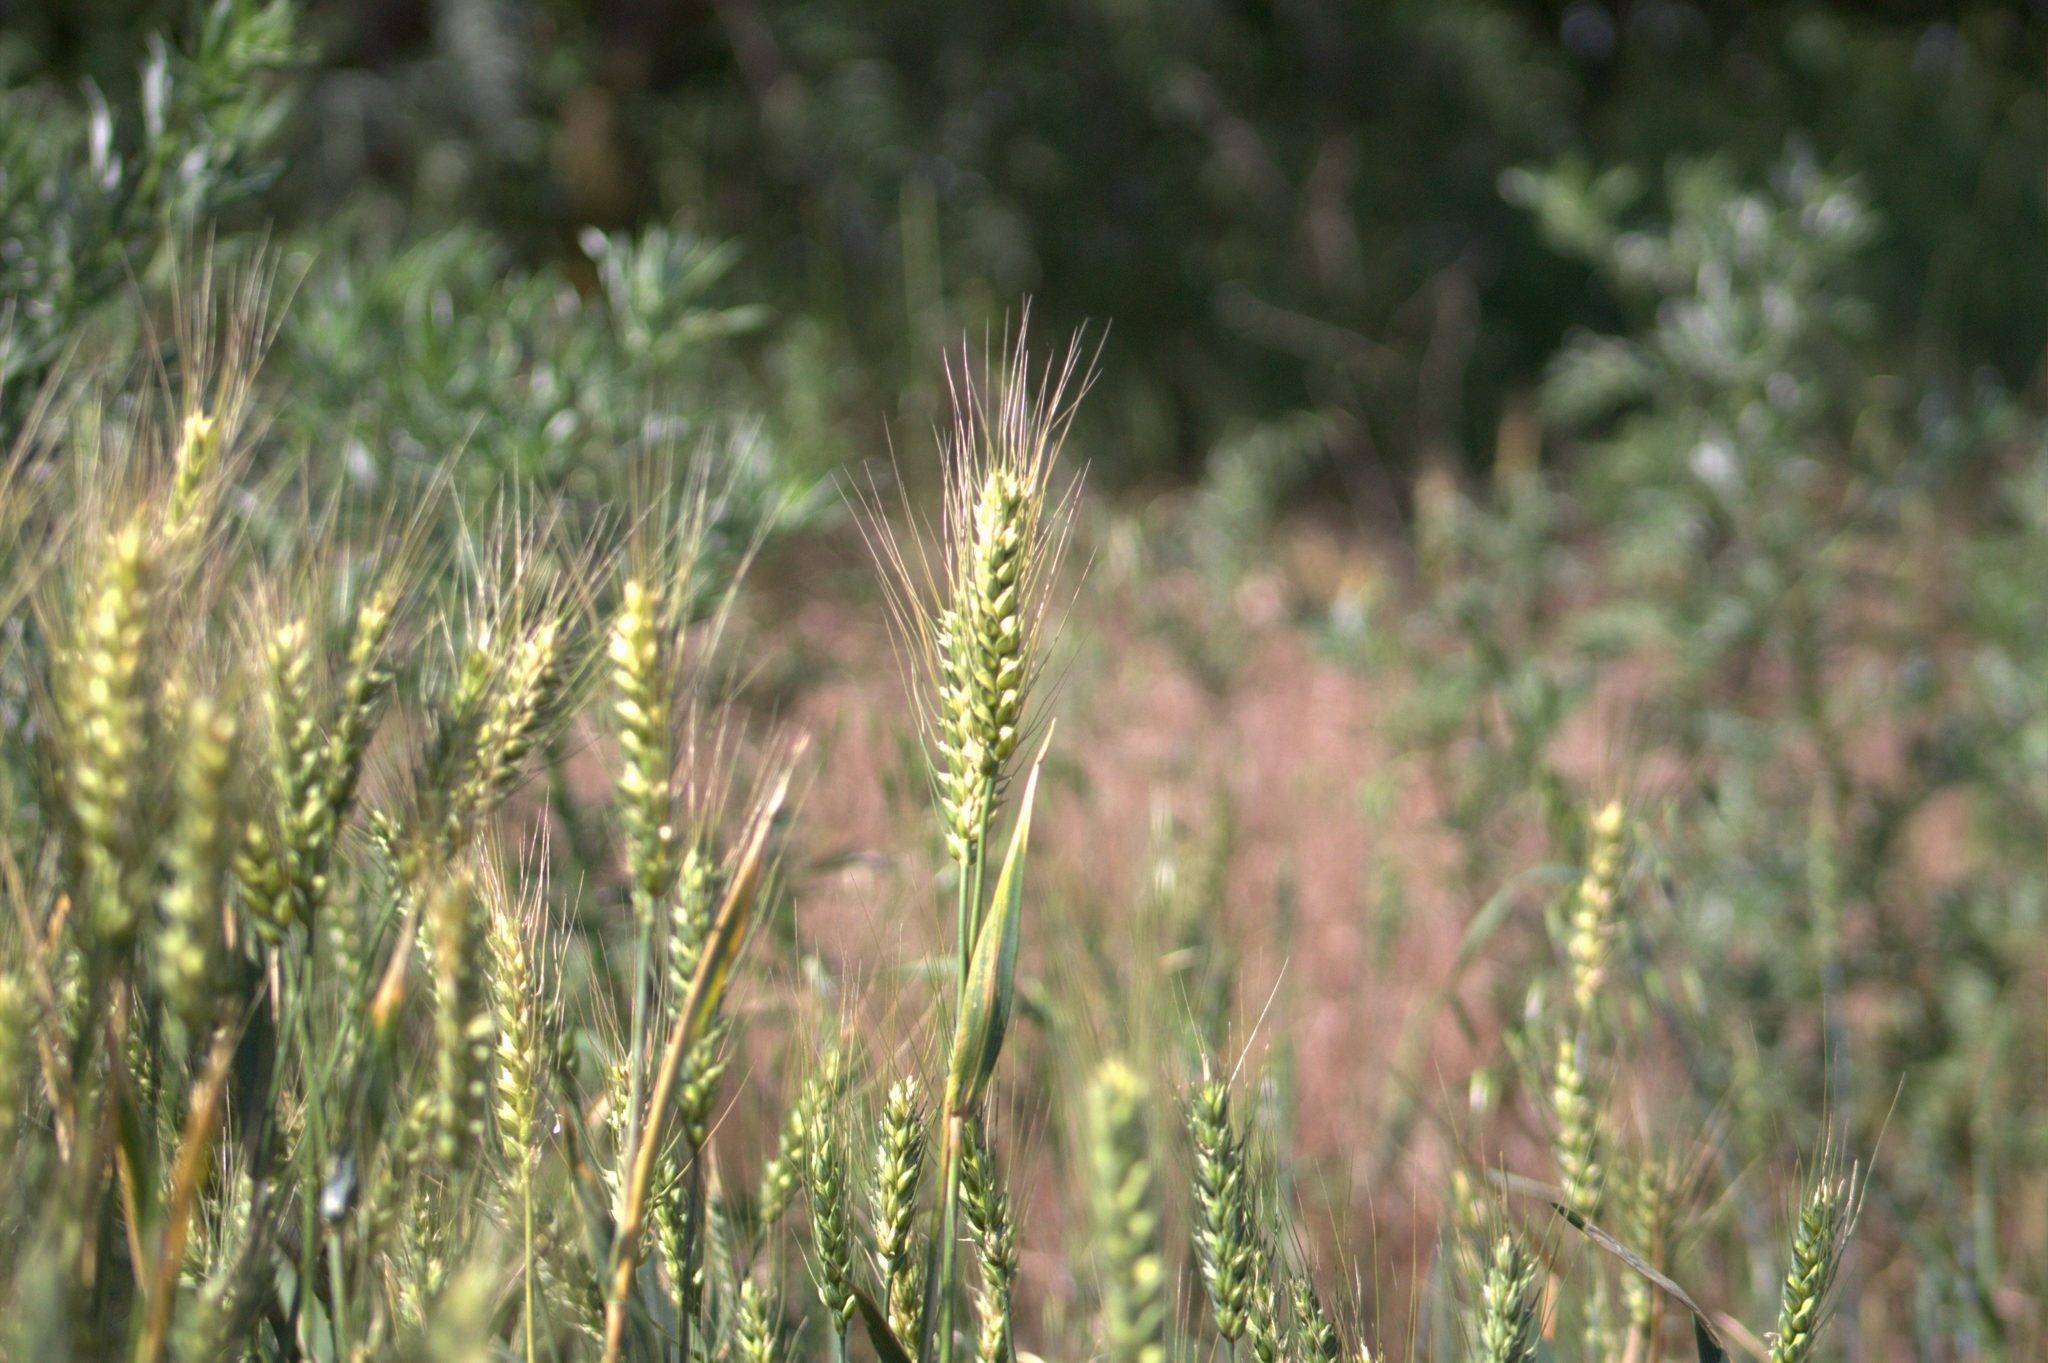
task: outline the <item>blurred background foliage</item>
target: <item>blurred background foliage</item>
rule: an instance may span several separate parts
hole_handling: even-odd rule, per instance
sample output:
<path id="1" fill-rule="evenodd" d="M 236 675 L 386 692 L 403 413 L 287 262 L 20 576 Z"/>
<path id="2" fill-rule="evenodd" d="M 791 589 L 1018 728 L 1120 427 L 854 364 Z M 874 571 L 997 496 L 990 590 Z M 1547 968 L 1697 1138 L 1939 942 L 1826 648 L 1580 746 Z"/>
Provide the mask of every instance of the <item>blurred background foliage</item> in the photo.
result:
<path id="1" fill-rule="evenodd" d="M 786 437 L 823 462 L 879 448 L 878 409 L 918 441 L 935 402 L 932 357 L 947 338 L 998 323 L 1028 294 L 1048 331 L 1112 320 L 1093 420 L 1098 475 L 1120 484 L 1187 479 L 1246 430 L 1308 409 L 1321 414 L 1319 457 L 1300 470 L 1372 517 L 1408 516 L 1415 473 L 1434 462 L 1484 466 L 1503 410 L 1579 327 L 1611 332 L 1646 320 L 1640 293 L 1579 257 L 1605 224 L 1651 221 L 1716 188 L 1666 175 L 1673 160 L 1712 157 L 1720 190 L 1752 190 L 1789 159 L 1855 182 L 1867 213 L 1865 248 L 1844 265 L 1869 362 L 1904 385 L 1896 400 L 1948 460 L 1971 457 L 1951 426 L 1992 395 L 2038 388 L 2048 321 L 2042 169 L 2048 146 L 2045 16 L 2029 5 L 1697 5 L 1675 1 L 1419 4 L 811 3 L 675 0 L 317 0 L 237 62 L 285 71 L 297 103 L 273 139 L 274 110 L 224 106 L 240 75 L 181 85 L 169 139 L 192 136 L 199 118 L 237 147 L 265 146 L 260 186 L 223 168 L 185 183 L 209 208 L 261 187 L 243 214 L 320 243 L 323 260 L 377 258 L 400 294 L 437 269 L 602 290 L 583 234 L 656 228 L 739 245 L 723 296 L 769 307 L 778 324 L 738 351 L 773 390 L 805 392 L 810 411 Z M 25 111 L 89 120 L 100 99 L 121 112 L 111 141 L 137 162 L 167 159 L 148 131 L 149 35 L 164 33 L 205 72 L 207 23 L 190 1 L 11 0 L 1 63 Z M 1542 214 L 1526 212 L 1524 166 L 1554 172 L 1584 200 L 1577 218 L 1554 191 Z M 81 259 L 76 289 L 106 288 L 108 261 Z"/>

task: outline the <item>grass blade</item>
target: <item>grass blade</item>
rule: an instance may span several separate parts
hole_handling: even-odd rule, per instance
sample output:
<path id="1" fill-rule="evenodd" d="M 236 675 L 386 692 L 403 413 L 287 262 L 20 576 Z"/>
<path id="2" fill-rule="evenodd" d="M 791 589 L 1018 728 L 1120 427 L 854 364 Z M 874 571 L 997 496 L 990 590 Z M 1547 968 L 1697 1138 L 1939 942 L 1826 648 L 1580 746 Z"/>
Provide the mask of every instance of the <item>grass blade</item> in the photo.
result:
<path id="1" fill-rule="evenodd" d="M 991 914 L 985 919 L 977 938 L 956 1032 L 948 1080 L 950 1113 L 961 1116 L 978 1108 L 999 1060 L 1014 996 L 1014 977 L 1022 914 L 1023 874 L 1036 787 L 1051 736 L 1049 732 L 1029 775 L 1016 822 L 995 889 Z"/>

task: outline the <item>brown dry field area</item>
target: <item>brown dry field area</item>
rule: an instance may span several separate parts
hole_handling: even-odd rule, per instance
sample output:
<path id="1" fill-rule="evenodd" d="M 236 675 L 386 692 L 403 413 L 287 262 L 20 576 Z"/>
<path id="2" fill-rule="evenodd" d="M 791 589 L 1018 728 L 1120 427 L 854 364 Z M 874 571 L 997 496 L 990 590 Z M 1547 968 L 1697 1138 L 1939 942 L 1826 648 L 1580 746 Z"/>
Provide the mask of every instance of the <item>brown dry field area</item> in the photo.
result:
<path id="1" fill-rule="evenodd" d="M 1404 1328 L 1402 1305 L 1428 1252 L 1457 1150 L 1427 1119 L 1399 1160 L 1378 1151 L 1399 1039 L 1447 977 L 1472 910 L 1450 887 L 1453 849 L 1420 768 L 1399 761 L 1382 725 L 1387 703 L 1365 670 L 1325 657 L 1295 616 L 1327 605 L 1328 575 L 1378 571 L 1364 549 L 1311 532 L 1303 549 L 1224 594 L 1187 569 L 1144 570 L 1102 553 L 1076 581 L 1045 691 L 1057 726 L 1032 840 L 1021 990 L 1047 990 L 1058 1016 L 1086 1011 L 1079 1037 L 1047 1041 L 1027 1015 L 1012 1029 L 1009 1162 L 1024 1208 L 1023 1322 L 1043 1311 L 1054 1333 L 1072 1296 L 1061 1215 L 1078 1192 L 1045 1125 L 1071 1116 L 1034 1087 L 1070 1082 L 1107 1047 L 1119 1008 L 1190 1008 L 1169 980 L 1183 967 L 1148 916 L 1162 814 L 1181 832 L 1178 874 L 1194 876 L 1226 808 L 1232 829 L 1219 918 L 1203 951 L 1226 951 L 1236 979 L 1227 997 L 1225 1059 L 1254 1075 L 1283 1053 L 1291 1111 L 1284 1137 L 1310 1252 L 1342 1301 L 1379 1297 L 1383 1328 Z M 926 1055 L 930 1019 L 895 1013 L 892 971 L 945 949 L 951 935 L 906 686 L 870 557 L 849 529 L 779 554 L 756 573 L 740 650 L 758 664 L 748 690 L 754 707 L 812 735 L 815 777 L 801 798 L 792 881 L 798 951 L 817 958 L 808 983 L 829 979 L 855 996 L 871 1055 Z M 1430 1008 L 1406 1063 L 1424 1111 L 1462 1103 L 1476 1048 L 1449 1015 Z M 1127 972 L 1108 980 L 1075 959 L 1085 938 Z M 1407 911 L 1391 926 L 1373 911 L 1391 874 Z M 773 1046 L 756 1050 L 752 1084 L 779 1092 Z M 1485 965 L 1460 989 L 1484 1027 Z M 1156 1110 L 1162 1127 L 1180 1110 L 1169 1071 Z M 1540 1170 L 1540 1143 L 1520 1152 Z M 1134 997 L 1104 997 L 1123 982 Z"/>
<path id="2" fill-rule="evenodd" d="M 1364 585 L 1382 597 L 1373 628 L 1400 628 L 1399 553 L 1312 523 L 1282 527 L 1240 580 L 1221 586 L 1175 547 L 1182 511 L 1116 513 L 1087 506 L 1077 530 L 1064 619 L 1038 704 L 1057 724 L 1031 838 L 1019 999 L 995 1094 L 996 1140 L 1021 1213 L 1020 1348 L 1060 1353 L 1087 1332 L 1082 1184 L 1067 1162 L 1084 1074 L 1106 1052 L 1130 1053 L 1155 1076 L 1154 1124 L 1183 1320 L 1201 1314 L 1186 1221 L 1182 1099 L 1192 1078 L 1192 1017 L 1220 978 L 1221 1064 L 1242 1065 L 1244 1101 L 1284 1153 L 1292 1237 L 1352 1329 L 1406 1357 L 1455 1173 L 1500 1167 L 1541 1180 L 1553 1177 L 1542 1103 L 1512 1092 L 1477 1116 L 1468 1089 L 1475 1067 L 1500 1073 L 1500 1019 L 1519 1008 L 1528 968 L 1548 960 L 1535 884 L 1467 969 L 1456 966 L 1465 929 L 1488 896 L 1549 856 L 1532 814 L 1489 834 L 1489 873 L 1474 881 L 1448 824 L 1438 765 L 1400 748 L 1394 716 L 1418 683 L 1401 664 L 1340 661 L 1320 643 L 1335 594 Z M 812 742 L 784 869 L 794 920 L 764 935 L 735 1003 L 746 1024 L 714 1145 L 720 1175 L 749 1187 L 821 1039 L 835 1027 L 857 1033 L 867 1091 L 903 1074 L 939 1075 L 939 991 L 920 965 L 951 949 L 952 915 L 908 691 L 873 560 L 855 527 L 845 525 L 783 545 L 756 567 L 727 645 L 745 664 L 737 697 L 748 727 L 802 730 Z M 1698 775 L 1663 756 L 1639 703 L 1658 686 L 1648 660 L 1612 664 L 1546 755 L 1575 784 L 1645 811 Z M 1908 937 L 1926 935 L 1926 905 L 1969 878 L 1981 855 L 1961 792 L 1937 791 L 1911 817 L 1889 910 Z M 1666 1036 L 1627 1037 L 1613 1110 L 1661 1148 L 1705 1148 L 1696 1112 Z M 1914 1265 L 1895 1228 L 1869 1218 L 1850 1288 L 1863 1339 L 1908 1347 L 1892 1316 L 1912 1300 Z M 1861 728 L 1844 756 L 1873 789 L 1899 771 L 1911 736 L 1880 723 Z M 1906 995 L 1897 988 L 1844 996 L 1850 1031 L 1875 1037 Z M 587 809 L 608 798 L 606 742 L 586 744 L 570 775 Z M 1883 646 L 1830 659 L 1831 680 L 1853 689 L 1883 664 Z M 1692 1287 L 1711 1303 L 1741 1299 L 1727 1264 L 1700 1263 Z M 1939 616 L 1939 605 L 1881 596 L 1889 633 Z M 1161 906 L 1161 827 L 1170 832 L 1181 915 Z M 1756 1173 L 1751 1195 L 1779 1203 L 1789 1165 Z M 1805 787 L 1812 754 L 1786 751 L 1777 778 Z M 1206 896 L 1197 884 L 1226 824 L 1220 880 Z M 1758 704 L 1784 679 L 1752 674 Z M 1794 1024 L 1811 1051 L 1819 1020 Z"/>
<path id="3" fill-rule="evenodd" d="M 1520 1001 L 1500 995 L 1545 948 L 1533 893 L 1469 969 L 1454 973 L 1465 926 L 1503 879 L 1547 859 L 1535 823 L 1499 834 L 1491 882 L 1471 883 L 1426 761 L 1400 751 L 1389 721 L 1412 677 L 1333 658 L 1317 641 L 1335 593 L 1364 583 L 1398 599 L 1398 554 L 1312 524 L 1284 528 L 1241 581 L 1223 587 L 1164 551 L 1177 522 L 1085 509 L 1070 600 L 1041 703 L 1058 722 L 1032 839 L 1020 992 L 1027 1001 L 1005 1054 L 1000 1142 L 1023 1215 L 1022 1347 L 1068 1339 L 1089 1293 L 1077 1289 L 1079 1178 L 1062 1160 L 1080 1077 L 1107 1050 L 1143 1051 L 1156 1077 L 1160 1145 L 1179 1149 L 1179 1099 L 1190 1076 L 1187 1026 L 1205 968 L 1224 977 L 1222 1062 L 1279 1082 L 1276 1141 L 1284 1145 L 1295 1231 L 1327 1292 L 1390 1345 L 1408 1337 L 1455 1170 L 1492 1166 L 1550 1178 L 1547 1119 L 1525 1095 L 1476 1118 L 1467 1097 L 1473 1068 L 1498 1061 L 1498 1018 Z M 745 1178 L 818 1033 L 838 1021 L 861 1032 L 872 1079 L 936 1071 L 933 992 L 917 982 L 915 963 L 946 951 L 952 926 L 906 684 L 870 552 L 850 526 L 778 550 L 755 574 L 735 644 L 749 662 L 746 707 L 812 735 L 812 769 L 791 840 L 794 938 L 771 947 L 748 1009 L 778 1023 L 751 1031 L 722 1160 Z M 1612 666 L 1549 753 L 1552 763 L 1585 788 L 1644 804 L 1688 779 L 1637 727 L 1636 699 L 1653 686 L 1640 661 Z M 1968 874 L 1967 815 L 1960 802 L 1938 797 L 1920 811 L 1907 835 L 1917 899 Z M 1223 876 L 1202 923 L 1166 922 L 1155 892 L 1162 826 L 1174 830 L 1173 870 L 1186 888 L 1228 820 Z M 1639 1115 L 1684 1104 L 1664 1039 L 1634 1039 L 1625 1105 Z M 1868 1258 L 1867 1336 L 1884 1337 L 1887 1270 L 1907 1289 L 1909 1264 L 1890 1244 Z M 1906 735 L 1873 728 L 1848 756 L 1876 781 L 1901 761 Z M 1194 1316 L 1199 1289 L 1184 1234 L 1174 1243 L 1184 1314 Z M 1848 998 L 1853 1026 L 1876 1026 L 1875 1001 Z M 1170 1202 L 1187 1183 L 1171 1166 L 1162 1181 Z M 1699 1285 L 1725 1301 L 1740 1290 L 1721 1281 Z M 1841 657 L 1844 682 L 1870 660 Z"/>

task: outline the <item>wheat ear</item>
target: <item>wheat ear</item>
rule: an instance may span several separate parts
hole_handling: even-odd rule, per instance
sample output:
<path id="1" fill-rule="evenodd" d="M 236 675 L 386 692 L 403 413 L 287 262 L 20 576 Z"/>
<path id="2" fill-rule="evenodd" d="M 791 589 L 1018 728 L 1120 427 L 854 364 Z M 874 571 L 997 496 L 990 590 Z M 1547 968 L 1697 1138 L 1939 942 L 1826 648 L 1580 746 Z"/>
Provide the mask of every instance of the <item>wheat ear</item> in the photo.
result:
<path id="1" fill-rule="evenodd" d="M 1167 1273 L 1160 1249 L 1160 1227 L 1155 1172 L 1143 1121 L 1148 1089 L 1126 1063 L 1113 1059 L 1099 1066 L 1088 1094 L 1087 1156 L 1092 1193 L 1095 1242 L 1102 1257 L 1102 1308 L 1104 1343 L 1110 1363 L 1164 1363 Z"/>

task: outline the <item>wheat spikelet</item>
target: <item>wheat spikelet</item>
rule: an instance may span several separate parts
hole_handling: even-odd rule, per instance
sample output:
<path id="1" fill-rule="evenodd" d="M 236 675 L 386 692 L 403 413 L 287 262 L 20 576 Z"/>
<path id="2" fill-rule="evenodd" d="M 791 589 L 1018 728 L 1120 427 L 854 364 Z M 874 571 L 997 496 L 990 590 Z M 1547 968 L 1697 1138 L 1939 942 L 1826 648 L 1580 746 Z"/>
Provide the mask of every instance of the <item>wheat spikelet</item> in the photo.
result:
<path id="1" fill-rule="evenodd" d="M 163 519 L 165 539 L 177 550 L 198 539 L 217 503 L 218 493 L 233 470 L 231 459 L 249 415 L 257 372 L 283 318 L 285 309 L 272 307 L 277 256 L 261 248 L 235 272 L 226 290 L 224 327 L 218 324 L 212 258 L 203 258 L 191 286 L 174 288 L 172 298 L 177 349 L 180 353 L 181 415 L 172 448 L 172 483 Z M 174 263 L 173 270 L 181 276 L 187 265 Z"/>
<path id="2" fill-rule="evenodd" d="M 883 565 L 900 639 L 923 679 L 919 712 L 930 750 L 945 842 L 950 856 L 963 867 L 975 864 L 1025 723 L 1025 708 L 1038 671 L 1048 587 L 1063 553 L 1072 510 L 1072 494 L 1052 495 L 1054 464 L 1090 375 L 1077 375 L 1078 347 L 1033 390 L 1021 332 L 1012 351 L 976 374 L 971 364 L 952 372 L 954 425 L 945 443 L 945 508 L 936 567 L 920 550 L 906 552 L 872 502 L 865 532 Z"/>
<path id="3" fill-rule="evenodd" d="M 1600 987 L 1604 983 L 1615 931 L 1615 914 L 1622 863 L 1623 808 L 1618 801 L 1610 802 L 1594 815 L 1589 828 L 1586 867 L 1575 897 L 1567 942 L 1567 954 L 1575 1003 L 1581 1020 L 1589 1016 Z"/>
<path id="4" fill-rule="evenodd" d="M 288 928 L 310 922 L 319 854 L 328 808 L 313 684 L 314 658 L 308 623 L 297 615 L 273 630 L 265 645 L 267 684 L 264 697 L 270 744 L 270 772 L 276 809 L 274 821 L 251 820 L 235 860 L 235 874 L 260 934 L 270 943 L 280 942 Z"/>
<path id="5" fill-rule="evenodd" d="M 1249 1308 L 1247 1312 L 1245 1336 L 1258 1363 L 1279 1363 L 1285 1347 L 1281 1325 L 1281 1292 L 1270 1250 L 1255 1231 L 1252 1242 Z"/>
<path id="6" fill-rule="evenodd" d="M 373 729 L 372 719 L 393 684 L 393 672 L 386 653 L 395 621 L 399 593 L 395 577 L 380 582 L 358 608 L 351 623 L 343 680 L 326 742 L 324 770 L 325 816 L 323 854 L 353 802 Z"/>
<path id="7" fill-rule="evenodd" d="M 829 1322 L 839 1341 L 839 1356 L 844 1357 L 845 1336 L 856 1307 L 854 1294 L 848 1158 L 838 1104 L 826 1100 L 815 1106 L 805 1140 L 806 1182 L 813 1241 L 813 1276 Z"/>
<path id="8" fill-rule="evenodd" d="M 659 1177 L 661 1181 L 650 1200 L 649 1220 L 653 1231 L 652 1240 L 668 1272 L 671 1284 L 686 1315 L 694 1292 L 691 1263 L 692 1251 L 688 1231 L 690 1189 L 686 1158 L 678 1141 L 663 1155 Z"/>
<path id="9" fill-rule="evenodd" d="M 133 930 L 136 896 L 133 881 L 141 872 L 132 805 L 145 742 L 147 701 L 143 673 L 146 619 L 151 600 L 147 543 L 139 520 L 132 520 L 111 536 L 80 614 L 62 712 L 72 757 L 69 788 L 71 811 L 81 838 L 88 884 L 90 929 L 108 939 L 124 939 Z"/>
<path id="10" fill-rule="evenodd" d="M 1103 1340 L 1111 1363 L 1164 1363 L 1167 1273 L 1160 1251 L 1160 1226 L 1154 1170 L 1144 1126 L 1146 1087 L 1125 1063 L 1113 1059 L 1100 1065 L 1087 1094 L 1087 1146 L 1096 1246 L 1103 1259 Z"/>
<path id="11" fill-rule="evenodd" d="M 215 986 L 221 948 L 220 894 L 226 822 L 224 805 L 234 730 L 232 718 L 217 711 L 210 702 L 198 698 L 187 705 L 185 750 L 177 772 L 178 814 L 168 856 L 170 879 L 160 898 L 161 926 L 155 941 L 157 978 L 168 1002 L 185 1020 L 196 1025 L 209 1017 L 217 1005 Z"/>
<path id="12" fill-rule="evenodd" d="M 621 604 L 609 635 L 608 652 L 612 667 L 621 769 L 615 788 L 619 821 L 626 836 L 628 868 L 638 912 L 646 918 L 667 890 L 673 868 L 674 848 L 670 691 L 663 622 L 665 610 L 656 590 L 640 577 L 630 578 L 622 585 Z"/>
<path id="13" fill-rule="evenodd" d="M 892 1083 L 881 1118 L 873 1201 L 873 1227 L 877 1255 L 885 1292 L 884 1307 L 892 1330 L 900 1340 L 916 1340 L 920 1326 L 922 1286 L 916 1228 L 917 1201 L 928 1139 L 919 1086 L 913 1077 Z"/>
<path id="14" fill-rule="evenodd" d="M 1802 1201 L 1793 1237 L 1791 1260 L 1783 1288 L 1776 1331 L 1769 1339 L 1769 1363 L 1804 1363 L 1812 1357 L 1819 1333 L 1827 1321 L 1826 1302 L 1842 1257 L 1860 1214 L 1863 1184 L 1857 1166 L 1842 1174 L 1831 1148 L 1823 1153 L 1808 1191 Z"/>
<path id="15" fill-rule="evenodd" d="M 670 919 L 667 943 L 669 996 L 672 1008 L 679 1006 L 694 977 L 705 938 L 708 934 L 719 891 L 717 871 L 713 861 L 695 841 L 685 851 L 678 866 L 670 902 Z"/>
<path id="16" fill-rule="evenodd" d="M 509 650 L 501 676 L 477 736 L 475 767 L 464 805 L 479 813 L 492 809 L 508 794 L 550 710 L 560 678 L 560 622 L 545 618 L 516 640 Z"/>
<path id="17" fill-rule="evenodd" d="M 1667 1272 L 1679 1176 L 1668 1162 L 1644 1160 L 1634 1171 L 1634 1177 L 1622 1180 L 1623 1210 L 1630 1243 L 1651 1267 Z M 1631 1336 L 1646 1343 L 1658 1337 L 1663 1297 L 1637 1273 L 1623 1274 L 1623 1302 Z"/>
<path id="18" fill-rule="evenodd" d="M 1476 1356 L 1480 1363 L 1534 1363 L 1541 1342 L 1538 1303 L 1538 1277 L 1536 1264 L 1513 1234 L 1501 1233 L 1484 1265 L 1479 1294 L 1480 1315 L 1476 1331 Z"/>
<path id="19" fill-rule="evenodd" d="M 494 1112 L 500 1148 L 509 1169 L 524 1170 L 531 1162 L 534 1127 L 539 1101 L 539 1080 L 543 1038 L 540 981 L 533 953 L 534 914 L 514 902 L 501 880 L 487 879 L 486 972 L 492 1011 L 496 1022 Z"/>
<path id="20" fill-rule="evenodd" d="M 1218 1335 L 1233 1344 L 1244 1335 L 1251 1299 L 1253 1255 L 1251 1209 L 1243 1138 L 1231 1124 L 1228 1083 L 1211 1078 L 1198 1087 L 1190 1107 L 1189 1126 L 1195 1154 L 1196 1248 Z"/>
<path id="21" fill-rule="evenodd" d="M 760 1225 L 764 1232 L 784 1216 L 806 1178 L 810 1134 L 818 1110 L 836 1098 L 843 1088 L 843 1062 L 837 1050 L 828 1047 L 786 1111 L 774 1155 L 763 1166 L 758 1197 Z"/>
<path id="22" fill-rule="evenodd" d="M 1551 1098 L 1557 1121 L 1555 1156 L 1559 1167 L 1566 1205 L 1582 1216 L 1593 1217 L 1599 1204 L 1603 1170 L 1599 1157 L 1598 1119 L 1583 1058 L 1586 1039 L 1583 1032 L 1559 1037 Z"/>
<path id="23" fill-rule="evenodd" d="M 976 1308 L 980 1326 L 977 1358 L 983 1363 L 1007 1363 L 1013 1352 L 1011 1308 L 1013 1290 L 1019 1262 L 1016 1232 L 1005 1190 L 996 1171 L 985 1133 L 977 1122 L 965 1143 L 962 1173 L 962 1207 L 978 1253 L 979 1275 Z"/>
<path id="24" fill-rule="evenodd" d="M 28 1102 L 30 1088 L 29 1077 L 34 1058 L 37 1017 L 33 992 L 22 972 L 11 966 L 0 974 L 0 1158 L 10 1153 L 13 1133 Z"/>
<path id="25" fill-rule="evenodd" d="M 223 422 L 213 414 L 193 406 L 183 416 L 173 455 L 173 484 L 165 518 L 167 537 L 174 542 L 190 539 L 202 518 L 202 492 L 217 470 L 225 431 Z"/>
<path id="26" fill-rule="evenodd" d="M 740 1286 L 734 1326 L 734 1354 L 739 1363 L 773 1363 L 776 1357 L 774 1324 L 775 1314 L 769 1293 L 756 1281 L 749 1279 Z"/>
<path id="27" fill-rule="evenodd" d="M 734 1322 L 739 1286 L 734 1266 L 732 1214 L 715 1166 L 707 1164 L 702 1239 L 704 1248 L 694 1275 L 690 1298 L 703 1319 L 705 1341 L 729 1340 Z"/>
<path id="28" fill-rule="evenodd" d="M 1341 1338 L 1334 1322 L 1325 1311 L 1312 1283 L 1305 1273 L 1290 1277 L 1290 1293 L 1295 1331 L 1302 1357 L 1310 1363 L 1340 1363 L 1343 1351 Z"/>
<path id="29" fill-rule="evenodd" d="M 440 1163 L 450 1169 L 464 1169 L 480 1138 L 489 1099 L 491 1062 L 497 1031 L 485 997 L 484 934 L 477 932 L 474 885 L 467 872 L 452 876 L 432 890 L 428 921 L 433 943 L 436 1032 L 436 1077 L 432 1109 L 433 1154 Z"/>
<path id="30" fill-rule="evenodd" d="M 955 395 L 956 422 L 949 449 L 944 597 L 930 621 L 940 802 L 949 852 L 963 866 L 975 861 L 1018 741 L 1026 701 L 1036 675 L 1046 587 L 1065 545 L 1066 504 L 1049 498 L 1049 479 L 1073 411 L 1064 394 L 1075 354 L 1047 392 L 1032 395 L 1021 339 L 1008 369 L 987 373 L 979 389 L 962 377 Z"/>

